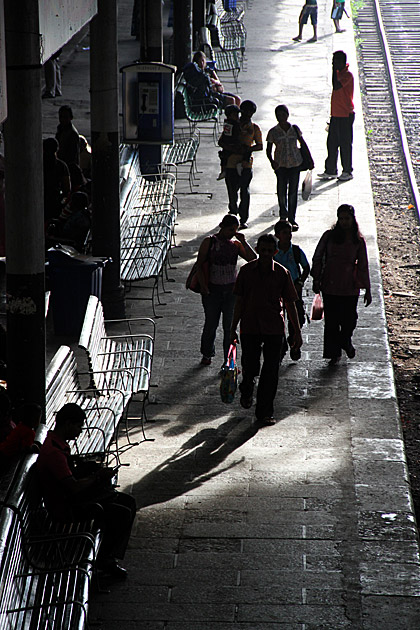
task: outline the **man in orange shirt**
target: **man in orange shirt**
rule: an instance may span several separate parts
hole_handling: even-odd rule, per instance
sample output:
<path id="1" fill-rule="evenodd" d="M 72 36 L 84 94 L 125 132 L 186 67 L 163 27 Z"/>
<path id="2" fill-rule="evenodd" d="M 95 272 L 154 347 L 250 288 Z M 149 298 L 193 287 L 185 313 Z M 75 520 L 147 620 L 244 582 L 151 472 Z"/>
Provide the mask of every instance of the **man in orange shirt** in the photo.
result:
<path id="1" fill-rule="evenodd" d="M 331 114 L 327 142 L 328 155 L 325 164 L 325 172 L 318 176 L 322 179 L 333 179 L 337 177 L 337 167 L 338 151 L 340 148 L 340 155 L 343 172 L 338 178 L 339 181 L 347 181 L 352 179 L 352 152 L 354 113 L 353 97 L 354 89 L 354 79 L 352 74 L 348 69 L 346 53 L 337 50 L 333 55 L 333 70 L 332 79 L 333 89 L 331 99 Z"/>

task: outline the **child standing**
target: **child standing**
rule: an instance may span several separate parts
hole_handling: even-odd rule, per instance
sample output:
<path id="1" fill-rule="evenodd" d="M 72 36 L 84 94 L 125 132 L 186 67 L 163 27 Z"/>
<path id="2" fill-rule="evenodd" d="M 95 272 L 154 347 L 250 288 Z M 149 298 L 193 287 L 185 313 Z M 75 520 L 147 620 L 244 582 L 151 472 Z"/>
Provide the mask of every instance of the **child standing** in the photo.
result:
<path id="1" fill-rule="evenodd" d="M 280 220 L 275 224 L 274 229 L 275 235 L 278 241 L 278 250 L 273 259 L 289 270 L 298 295 L 298 299 L 295 303 L 300 326 L 302 327 L 305 321 L 305 312 L 302 294 L 304 284 L 310 273 L 310 266 L 306 256 L 302 249 L 297 245 L 292 245 L 292 225 L 286 220 Z M 291 346 L 290 353 L 292 360 L 298 360 L 301 356 L 301 350 L 292 348 L 294 337 L 294 331 L 289 322 L 289 335 L 287 340 L 289 345 Z"/>
<path id="2" fill-rule="evenodd" d="M 309 17 L 311 18 L 311 22 L 313 27 L 313 37 L 307 41 L 310 42 L 317 42 L 317 12 L 318 14 L 317 0 L 307 0 L 301 11 L 299 18 L 299 31 L 298 36 L 294 37 L 293 40 L 298 42 L 302 40 L 303 27 L 308 21 Z"/>
<path id="3" fill-rule="evenodd" d="M 331 17 L 335 26 L 336 33 L 342 33 L 345 29 L 340 29 L 340 21 L 342 17 L 345 12 L 345 0 L 333 0 L 333 3 Z"/>

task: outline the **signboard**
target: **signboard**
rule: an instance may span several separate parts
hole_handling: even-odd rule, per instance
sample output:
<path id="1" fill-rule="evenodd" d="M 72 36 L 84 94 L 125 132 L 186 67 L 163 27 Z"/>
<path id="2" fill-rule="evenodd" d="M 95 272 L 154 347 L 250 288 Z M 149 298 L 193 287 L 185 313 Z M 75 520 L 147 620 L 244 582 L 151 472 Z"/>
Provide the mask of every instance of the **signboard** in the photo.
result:
<path id="1" fill-rule="evenodd" d="M 63 46 L 85 25 L 97 14 L 97 0 L 38 0 L 39 20 L 39 29 L 42 37 L 41 56 L 41 64 L 45 63 L 55 52 Z"/>

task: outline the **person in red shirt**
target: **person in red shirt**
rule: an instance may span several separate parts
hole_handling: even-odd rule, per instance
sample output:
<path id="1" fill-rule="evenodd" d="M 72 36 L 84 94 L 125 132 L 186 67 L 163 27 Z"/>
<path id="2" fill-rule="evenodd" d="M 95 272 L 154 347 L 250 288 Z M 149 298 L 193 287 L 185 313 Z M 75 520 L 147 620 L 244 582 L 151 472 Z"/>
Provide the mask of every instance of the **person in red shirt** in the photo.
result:
<path id="1" fill-rule="evenodd" d="M 127 572 L 116 560 L 124 557 L 136 511 L 136 503 L 132 496 L 115 490 L 111 483 L 116 474 L 115 470 L 107 467 L 99 468 L 89 474 L 79 473 L 71 456 L 68 441 L 77 439 L 82 431 L 86 418 L 85 413 L 76 403 L 67 403 L 57 412 L 54 430 L 49 431 L 40 451 L 37 462 L 37 469 L 43 495 L 47 509 L 51 517 L 57 520 L 67 522 L 78 522 L 87 518 L 93 518 L 99 522 L 104 533 L 98 558 L 98 567 L 105 573 L 118 579 L 125 579 Z"/>
<path id="2" fill-rule="evenodd" d="M 272 260 L 277 250 L 277 244 L 273 235 L 265 234 L 259 237 L 256 250 L 259 258 L 247 263 L 240 269 L 234 290 L 236 299 L 231 331 L 231 343 L 237 340 L 237 327 L 240 321 L 242 381 L 238 387 L 241 393 L 240 402 L 241 406 L 247 409 L 252 406 L 255 378 L 260 374 L 257 392 L 255 414 L 258 422 L 268 425 L 276 424 L 273 415 L 273 405 L 277 390 L 279 370 L 284 342 L 284 319 L 282 309 L 283 304 L 295 332 L 292 347 L 298 349 L 303 345 L 295 303 L 298 298 L 289 270 Z M 261 351 L 263 355 L 263 364 L 260 372 L 260 363 Z"/>
<path id="3" fill-rule="evenodd" d="M 327 148 L 328 154 L 325 163 L 325 171 L 319 177 L 325 180 L 337 178 L 337 170 L 338 150 L 340 150 L 340 155 L 343 172 L 338 178 L 339 181 L 347 181 L 353 178 L 352 156 L 353 126 L 355 116 L 353 100 L 354 86 L 354 78 L 348 67 L 346 53 L 342 51 L 335 51 L 333 55 L 333 64 L 332 81 L 333 89 L 331 99 L 331 113 L 327 141 Z"/>

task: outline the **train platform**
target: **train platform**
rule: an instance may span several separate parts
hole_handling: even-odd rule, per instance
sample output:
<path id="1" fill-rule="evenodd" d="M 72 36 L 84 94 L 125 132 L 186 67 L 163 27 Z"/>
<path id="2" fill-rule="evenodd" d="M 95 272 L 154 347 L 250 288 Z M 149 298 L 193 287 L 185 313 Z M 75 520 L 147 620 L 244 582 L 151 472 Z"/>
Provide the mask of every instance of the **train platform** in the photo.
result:
<path id="1" fill-rule="evenodd" d="M 155 441 L 143 442 L 125 453 L 119 479 L 121 488 L 136 497 L 138 513 L 125 561 L 130 576 L 125 583 L 112 585 L 109 592 L 92 595 L 91 622 L 107 630 L 231 630 L 419 630 L 420 568 L 418 538 L 408 479 L 385 317 L 374 213 L 357 72 L 356 50 L 351 20 L 343 18 L 344 33 L 334 34 L 330 2 L 319 0 L 318 41 L 310 44 L 311 25 L 304 26 L 303 41 L 295 43 L 300 2 L 251 1 L 244 20 L 247 29 L 246 70 L 239 75 L 241 98 L 254 100 L 259 107 L 254 119 L 265 134 L 275 124 L 274 107 L 283 102 L 289 107 L 291 121 L 301 128 L 315 160 L 313 193 L 308 201 L 299 200 L 297 218 L 300 228 L 292 238 L 311 258 L 319 237 L 335 220 L 338 205 L 351 203 L 368 244 L 373 301 L 367 309 L 360 300 L 358 326 L 354 336 L 357 355 L 329 369 L 322 357 L 323 322 L 304 325 L 302 357 L 298 362 L 283 359 L 275 407 L 276 426 L 259 428 L 254 424 L 253 411 L 241 409 L 238 399 L 228 406 L 220 401 L 218 372 L 222 361 L 221 338 L 217 340 L 217 356 L 210 367 L 201 367 L 199 347 L 203 316 L 200 298 L 183 286 L 202 239 L 215 231 L 228 206 L 225 184 L 216 180 L 220 163 L 211 137 L 202 134 L 197 163 L 201 172 L 197 194 L 189 194 L 185 181 L 178 186 L 179 212 L 177 242 L 164 306 L 158 306 L 157 340 L 147 436 Z M 324 170 L 331 84 L 332 52 L 344 49 L 355 77 L 354 180 L 347 182 L 317 180 L 316 175 Z M 44 102 L 44 138 L 55 133 L 58 106 L 67 101 L 74 109 L 76 127 L 89 138 L 88 44 L 75 51 L 63 74 L 63 98 Z M 245 236 L 253 246 L 260 234 L 271 232 L 278 215 L 275 178 L 264 151 L 255 155 L 249 225 Z M 138 58 L 138 43 L 130 35 L 132 1 L 119 0 L 119 62 L 121 66 Z M 129 315 L 151 315 L 150 301 L 126 301 Z M 304 292 L 308 311 L 313 297 L 309 280 Z M 48 349 L 50 356 L 59 340 L 50 336 Z M 233 85 L 222 76 L 226 90 L 233 91 Z"/>

